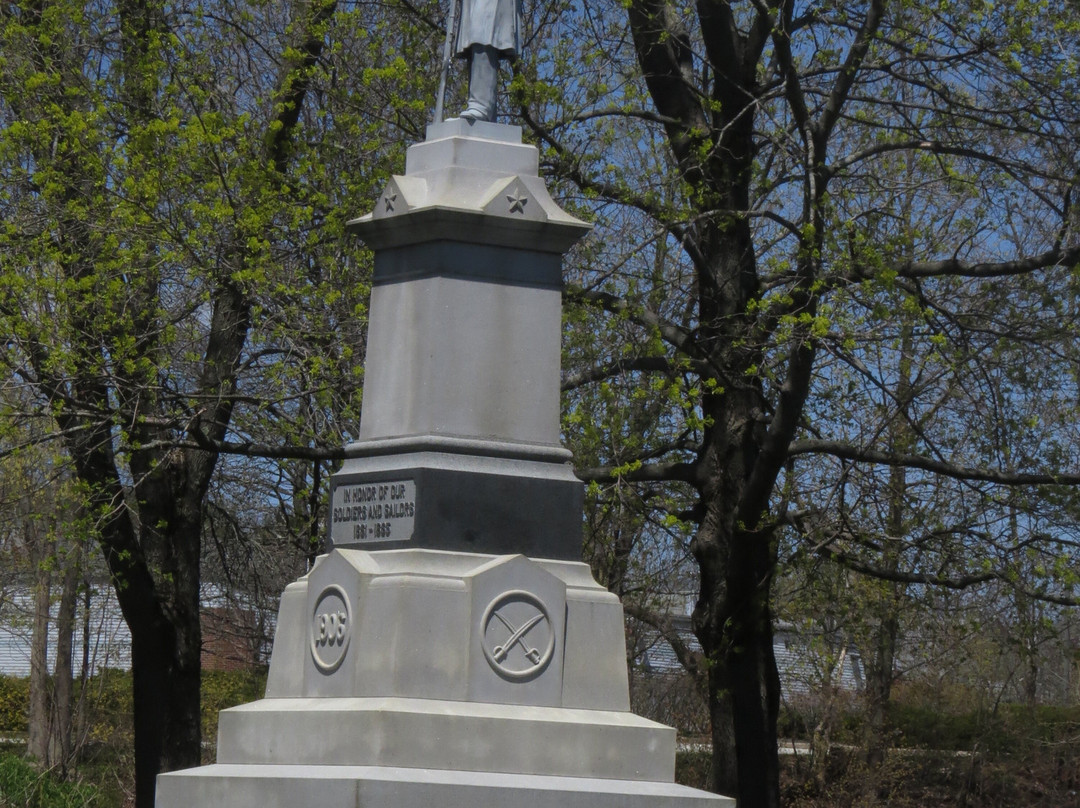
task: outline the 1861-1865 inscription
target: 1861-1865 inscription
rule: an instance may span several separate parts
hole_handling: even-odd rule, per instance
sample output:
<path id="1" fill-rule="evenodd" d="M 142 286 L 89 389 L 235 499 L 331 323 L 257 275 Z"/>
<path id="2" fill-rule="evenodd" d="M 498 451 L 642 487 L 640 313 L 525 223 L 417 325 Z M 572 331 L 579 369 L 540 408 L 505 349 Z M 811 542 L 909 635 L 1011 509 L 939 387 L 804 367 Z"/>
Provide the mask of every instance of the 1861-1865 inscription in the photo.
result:
<path id="1" fill-rule="evenodd" d="M 345 545 L 358 543 L 408 540 L 412 537 L 416 507 L 416 486 L 414 480 L 404 480 L 369 482 L 339 485 L 333 490 L 331 506 L 331 540 L 336 545 Z"/>

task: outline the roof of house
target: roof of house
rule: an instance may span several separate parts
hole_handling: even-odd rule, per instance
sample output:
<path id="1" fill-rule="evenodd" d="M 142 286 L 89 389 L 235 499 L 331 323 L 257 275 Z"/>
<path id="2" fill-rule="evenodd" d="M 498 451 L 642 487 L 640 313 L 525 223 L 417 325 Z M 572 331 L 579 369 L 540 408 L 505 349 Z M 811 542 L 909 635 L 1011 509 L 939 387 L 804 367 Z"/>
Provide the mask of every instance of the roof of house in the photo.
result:
<path id="1" fill-rule="evenodd" d="M 857 650 L 849 647 L 828 653 L 818 650 L 814 638 L 787 628 L 778 628 L 774 634 L 773 648 L 784 698 L 815 692 L 830 683 L 843 689 L 855 691 L 863 687 L 863 673 L 861 659 Z M 649 629 L 640 635 L 636 662 L 644 672 L 659 675 L 678 675 L 684 670 L 672 646 L 657 631 Z M 678 638 L 693 653 L 702 654 L 702 649 L 687 620 L 679 618 L 674 621 Z"/>

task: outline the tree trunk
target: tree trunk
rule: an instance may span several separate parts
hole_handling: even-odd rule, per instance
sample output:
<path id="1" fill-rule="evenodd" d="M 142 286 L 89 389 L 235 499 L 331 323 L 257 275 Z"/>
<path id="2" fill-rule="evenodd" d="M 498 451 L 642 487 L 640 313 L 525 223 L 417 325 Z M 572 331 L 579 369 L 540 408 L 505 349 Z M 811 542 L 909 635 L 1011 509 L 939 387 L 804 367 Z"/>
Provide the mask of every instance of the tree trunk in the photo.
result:
<path id="1" fill-rule="evenodd" d="M 871 662 L 867 667 L 866 695 L 867 705 L 866 744 L 866 760 L 871 769 L 877 769 L 884 763 L 888 746 L 888 710 L 894 678 L 895 657 L 899 632 L 899 614 L 903 592 L 902 584 L 881 582 L 878 586 L 880 595 L 872 610 L 876 611 Z M 913 328 L 908 322 L 901 326 L 901 339 L 898 375 L 895 392 L 898 414 L 889 427 L 889 440 L 893 450 L 901 454 L 910 450 L 915 440 L 908 419 L 913 390 L 910 377 L 913 351 Z M 900 566 L 899 544 L 907 532 L 907 470 L 900 465 L 890 468 L 887 495 L 886 535 L 884 539 L 883 567 L 890 572 L 896 572 Z"/>
<path id="2" fill-rule="evenodd" d="M 79 584 L 81 576 L 82 546 L 73 546 L 64 559 L 65 567 L 57 620 L 57 634 L 51 728 L 48 758 L 50 768 L 57 770 L 62 776 L 66 776 L 73 757 L 73 645 Z"/>
<path id="3" fill-rule="evenodd" d="M 204 481 L 178 498 L 174 475 L 179 469 L 162 468 L 160 472 L 146 475 L 138 489 L 142 532 L 138 545 L 149 554 L 154 568 L 160 569 L 160 580 L 151 574 L 145 559 L 138 569 L 113 569 L 114 582 L 139 577 L 145 585 L 114 586 L 131 634 L 135 748 L 136 804 L 140 808 L 153 808 L 157 773 L 199 766 L 201 754 L 200 697 L 201 637 L 199 606 L 199 560 L 203 494 L 214 464 L 196 453 L 182 465 L 182 479 Z"/>
<path id="4" fill-rule="evenodd" d="M 1034 710 L 1038 705 L 1038 696 L 1039 690 L 1038 685 L 1039 667 L 1038 649 L 1031 644 L 1025 642 L 1025 652 L 1027 655 L 1027 675 L 1024 684 L 1025 703 L 1028 708 Z"/>
<path id="5" fill-rule="evenodd" d="M 888 709 L 894 677 L 894 663 L 899 624 L 896 612 L 883 614 L 875 628 L 871 662 L 865 666 L 866 676 L 866 760 L 871 769 L 879 768 L 884 762 L 889 744 L 888 733 Z"/>
<path id="6" fill-rule="evenodd" d="M 251 245 L 248 216 L 237 216 L 233 230 L 222 234 L 218 263 L 208 269 L 206 292 L 210 307 L 201 360 L 191 401 L 178 398 L 163 403 L 158 369 L 166 363 L 158 257 L 151 237 L 131 230 L 130 254 L 146 256 L 126 266 L 122 279 L 114 271 L 115 251 L 96 238 L 105 229 L 92 204 L 109 184 L 98 160 L 60 126 L 38 141 L 33 162 L 63 189 L 51 196 L 56 208 L 49 235 L 64 246 L 56 269 L 70 286 L 61 341 L 29 339 L 23 345 L 43 396 L 55 406 L 51 409 L 73 466 L 132 641 L 136 794 L 137 808 L 153 808 L 157 773 L 200 764 L 200 665 L 199 582 L 204 500 L 217 460 L 215 445 L 227 435 L 237 392 L 237 379 L 251 323 L 252 300 L 245 270 L 263 258 Z M 167 145 L 157 125 L 161 107 L 161 83 L 168 74 L 169 14 L 158 0 L 123 0 L 117 5 L 119 44 L 112 66 L 122 77 L 126 161 L 131 172 L 124 203 L 141 212 L 155 210 L 165 192 L 156 178 L 141 175 Z M 282 174 L 292 154 L 292 141 L 314 69 L 327 42 L 327 26 L 337 7 L 332 0 L 297 5 L 272 102 L 274 111 L 259 156 L 252 155 L 253 176 L 265 168 L 263 197 L 286 192 Z M 64 112 L 81 112 L 95 100 L 79 93 L 82 63 L 63 47 L 42 4 L 32 4 L 22 22 L 39 40 L 34 66 L 42 74 L 61 76 L 53 103 Z M 124 284 L 124 300 L 100 292 L 101 271 Z M 168 424 L 181 409 L 193 413 L 180 429 Z M 186 448 L 169 447 L 178 438 Z M 39 679 L 48 673 L 38 664 Z"/>
<path id="7" fill-rule="evenodd" d="M 50 687 L 47 656 L 48 650 L 51 596 L 50 549 L 42 546 L 42 541 L 28 540 L 28 544 L 35 549 L 32 556 L 34 567 L 33 616 L 31 639 L 27 756 L 43 767 L 48 765 L 50 726 Z"/>
<path id="8" fill-rule="evenodd" d="M 710 598 L 701 600 L 695 613 L 695 625 L 705 612 L 709 620 L 699 628 L 699 636 L 709 661 L 709 698 L 713 748 L 713 764 L 708 784 L 711 791 L 738 796 L 739 804 L 775 808 L 779 805 L 779 762 L 776 729 L 779 708 L 780 686 L 773 646 L 772 619 L 769 603 L 772 571 L 768 558 L 771 543 L 760 536 L 739 531 L 729 541 L 730 560 L 724 566 L 721 588 L 715 588 Z"/>
<path id="9" fill-rule="evenodd" d="M 200 676 L 198 652 L 176 653 L 180 634 L 175 627 L 162 619 L 156 619 L 157 632 L 143 630 L 132 634 L 132 658 L 135 747 L 136 805 L 140 808 L 154 806 L 157 773 L 198 766 L 200 762 L 200 703 L 199 684 Z"/>
<path id="10" fill-rule="evenodd" d="M 692 546 L 701 574 L 701 596 L 694 613 L 694 625 L 709 662 L 709 698 L 713 740 L 713 764 L 709 789 L 738 797 L 740 805 L 776 808 L 780 802 L 778 750 L 776 728 L 781 690 L 773 646 L 771 589 L 776 562 L 776 543 L 771 530 L 763 525 L 766 502 L 774 480 L 759 477 L 761 464 L 757 433 L 761 403 L 760 385 L 753 379 L 731 383 L 732 379 L 748 379 L 742 369 L 756 360 L 752 351 L 734 351 L 726 339 L 717 334 L 716 344 L 726 346 L 716 362 L 726 370 L 727 391 L 707 398 L 704 408 L 714 424 L 707 432 L 702 464 L 701 497 L 706 512 Z M 726 249 L 730 265 L 753 260 L 751 253 Z M 713 322 L 730 323 L 732 318 L 716 314 Z M 728 229 L 739 244 L 739 226 Z M 730 267 L 726 277 L 739 277 Z"/>
<path id="11" fill-rule="evenodd" d="M 98 514 L 98 541 L 109 568 L 114 590 L 131 635 L 132 658 L 136 799 L 137 808 L 153 808 L 157 773 L 200 764 L 199 658 L 201 641 L 199 625 L 199 545 L 202 493 L 206 488 L 185 491 L 186 496 L 178 496 L 177 478 L 208 481 L 211 467 L 198 457 L 187 463 L 164 463 L 142 477 L 134 495 L 139 504 L 139 535 L 128 510 L 113 506 L 125 499 L 109 442 L 90 429 L 78 436 L 90 445 L 76 444 L 71 452 L 81 479 L 94 482 L 88 486 L 87 512 Z M 84 400 L 94 400 L 90 393 L 84 393 Z"/>
<path id="12" fill-rule="evenodd" d="M 89 720 L 87 705 L 88 701 L 88 690 L 91 671 L 91 621 L 92 589 L 89 581 L 85 578 L 81 582 L 82 594 L 81 659 L 79 675 L 79 696 L 74 708 L 74 722 L 73 732 L 76 739 L 73 743 L 73 751 L 81 749 L 87 737 Z"/>

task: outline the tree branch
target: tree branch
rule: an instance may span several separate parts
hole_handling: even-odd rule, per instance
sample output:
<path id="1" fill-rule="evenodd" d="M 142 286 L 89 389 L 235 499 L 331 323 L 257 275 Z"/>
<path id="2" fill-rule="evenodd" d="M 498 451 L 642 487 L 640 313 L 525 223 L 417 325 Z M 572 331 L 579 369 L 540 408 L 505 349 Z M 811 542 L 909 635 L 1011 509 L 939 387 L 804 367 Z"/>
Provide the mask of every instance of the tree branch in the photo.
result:
<path id="1" fill-rule="evenodd" d="M 1035 485 L 1080 485 L 1080 473 L 1014 472 L 983 468 L 968 467 L 915 454 L 887 452 L 875 449 L 858 447 L 841 441 L 819 440 L 793 441 L 788 448 L 789 456 L 807 454 L 824 454 L 847 460 L 886 466 L 901 466 L 920 469 L 954 479 L 970 481 L 979 481 L 1012 486 Z"/>
<path id="2" fill-rule="evenodd" d="M 701 653 L 693 651 L 683 639 L 673 624 L 670 615 L 662 614 L 626 599 L 623 605 L 624 613 L 656 630 L 664 641 L 668 643 L 682 667 L 695 678 L 695 682 L 700 690 L 704 684 L 700 679 L 703 672 L 701 664 L 703 658 Z"/>
<path id="3" fill-rule="evenodd" d="M 832 176 L 858 163 L 874 157 L 899 151 L 923 151 L 931 153 L 962 157 L 966 157 L 1006 168 L 1016 168 L 1015 164 L 1010 166 L 1009 161 L 991 153 L 969 147 L 950 145 L 939 141 L 922 139 L 909 139 L 901 141 L 878 143 L 850 154 L 831 164 L 828 168 L 828 174 Z"/>
<path id="4" fill-rule="evenodd" d="M 633 0 L 627 9 L 635 48 L 646 84 L 660 114 L 673 122 L 664 127 L 673 152 L 685 176 L 697 176 L 700 172 L 698 147 L 711 127 L 694 86 L 693 49 L 690 39 L 676 11 L 665 0 Z"/>
<path id="5" fill-rule="evenodd" d="M 663 339 L 674 347 L 691 356 L 696 354 L 695 345 L 691 334 L 687 329 L 670 322 L 644 306 L 635 306 L 629 303 L 625 299 L 610 293 L 594 290 L 588 290 L 574 284 L 567 284 L 562 295 L 569 300 L 579 300 L 594 304 L 611 313 L 626 316 L 632 321 L 644 327 L 655 328 Z"/>
<path id="6" fill-rule="evenodd" d="M 674 463 L 641 465 L 628 468 L 626 464 L 619 466 L 604 466 L 575 470 L 576 475 L 584 482 L 593 482 L 606 483 L 618 481 L 641 482 L 680 482 L 693 483 L 696 477 L 697 463 L 675 462 Z"/>
<path id="7" fill-rule="evenodd" d="M 835 562 L 846 568 L 872 578 L 899 583 L 932 585 L 955 590 L 963 590 L 979 584 L 1000 581 L 1033 599 L 1064 606 L 1080 606 L 1080 599 L 1043 593 L 1021 586 L 1016 582 L 1010 580 L 1007 572 L 997 570 L 954 577 L 942 576 L 926 573 L 915 573 L 899 570 L 883 569 L 866 563 L 841 552 L 825 547 L 817 548 L 818 555 Z"/>
<path id="8" fill-rule="evenodd" d="M 1064 249 L 1052 249 L 1038 255 L 1009 261 L 997 262 L 968 262 L 956 258 L 927 262 L 908 261 L 895 264 L 892 268 L 899 276 L 907 278 L 920 278 L 950 276 L 977 278 L 999 277 L 1026 274 L 1043 269 L 1058 266 L 1073 266 L 1080 262 L 1080 245 Z M 869 272 L 862 277 L 871 277 Z"/>
<path id="9" fill-rule="evenodd" d="M 200 432 L 192 432 L 190 438 L 178 440 L 160 440 L 127 449 L 131 453 L 169 449 L 188 450 L 230 455 L 271 459 L 288 459 L 334 461 L 344 460 L 349 457 L 362 456 L 363 452 L 355 451 L 350 452 L 344 447 L 317 447 L 285 444 L 279 445 L 262 444 L 251 441 L 237 442 L 211 438 Z"/>
<path id="10" fill-rule="evenodd" d="M 827 142 L 846 102 L 852 86 L 880 26 L 884 13 L 884 0 L 871 0 L 863 24 L 860 28 L 839 72 L 816 128 L 816 133 L 822 142 Z"/>
<path id="11" fill-rule="evenodd" d="M 613 361 L 601 366 L 597 366 L 565 376 L 561 384 L 561 392 L 567 392 L 588 384 L 635 371 L 656 372 L 672 375 L 676 370 L 669 359 L 663 356 L 647 356 L 645 357 L 632 357 Z"/>

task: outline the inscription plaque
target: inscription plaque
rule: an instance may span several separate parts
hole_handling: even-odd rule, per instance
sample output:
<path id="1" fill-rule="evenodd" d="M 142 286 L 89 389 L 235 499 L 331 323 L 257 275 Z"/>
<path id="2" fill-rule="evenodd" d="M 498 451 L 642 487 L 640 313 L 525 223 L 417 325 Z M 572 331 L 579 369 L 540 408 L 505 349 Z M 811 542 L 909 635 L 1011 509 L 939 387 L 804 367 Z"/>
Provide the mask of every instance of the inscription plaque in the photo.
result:
<path id="1" fill-rule="evenodd" d="M 413 534 L 416 509 L 416 485 L 413 479 L 404 480 L 369 482 L 338 485 L 333 492 L 331 502 L 331 541 L 336 546 L 373 542 L 410 540 Z"/>

